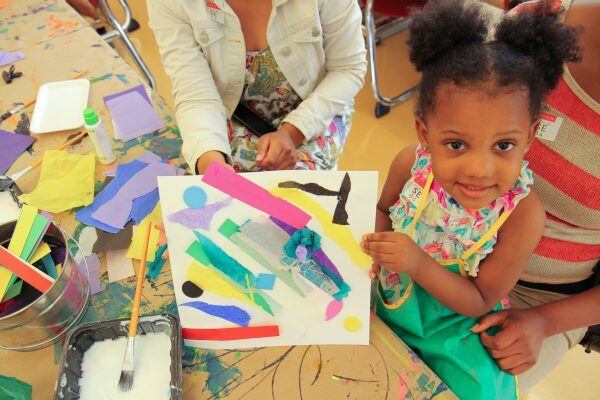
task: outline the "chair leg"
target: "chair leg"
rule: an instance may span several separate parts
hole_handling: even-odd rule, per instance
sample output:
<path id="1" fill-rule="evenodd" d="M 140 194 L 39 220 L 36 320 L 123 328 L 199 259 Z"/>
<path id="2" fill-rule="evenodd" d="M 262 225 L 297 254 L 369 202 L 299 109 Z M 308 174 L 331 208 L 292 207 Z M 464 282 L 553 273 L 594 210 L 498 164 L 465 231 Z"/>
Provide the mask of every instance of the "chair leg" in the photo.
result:
<path id="1" fill-rule="evenodd" d="M 405 101 L 413 94 L 417 87 L 414 87 L 393 98 L 389 98 L 383 95 L 378 85 L 377 72 L 377 67 L 375 53 L 375 49 L 377 44 L 376 27 L 374 19 L 373 6 L 374 0 L 366 0 L 365 9 L 365 19 L 366 37 L 370 68 L 371 85 L 377 104 L 375 108 L 375 114 L 377 118 L 379 118 L 389 113 L 391 106 Z M 408 25 L 408 23 L 404 23 L 402 29 L 405 29 Z"/>

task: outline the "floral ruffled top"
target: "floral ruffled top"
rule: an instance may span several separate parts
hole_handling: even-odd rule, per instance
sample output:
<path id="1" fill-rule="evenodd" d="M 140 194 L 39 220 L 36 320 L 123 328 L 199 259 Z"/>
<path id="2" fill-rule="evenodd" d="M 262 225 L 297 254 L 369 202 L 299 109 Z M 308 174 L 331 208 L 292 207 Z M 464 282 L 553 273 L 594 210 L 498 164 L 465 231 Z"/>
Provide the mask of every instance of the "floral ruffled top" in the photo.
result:
<path id="1" fill-rule="evenodd" d="M 456 202 L 434 179 L 422 213 L 415 227 L 413 238 L 418 245 L 438 262 L 459 258 L 462 253 L 474 245 L 491 227 L 504 211 L 512 211 L 521 199 L 529 194 L 533 179 L 532 173 L 527 167 L 528 162 L 524 161 L 518 178 L 513 188 L 484 208 L 476 210 L 466 209 Z M 411 171 L 412 175 L 400 194 L 398 201 L 389 209 L 394 231 L 409 234 L 409 229 L 417 209 L 417 203 L 412 194 L 424 188 L 431 170 L 431 155 L 420 145 L 416 152 L 416 159 Z M 386 302 L 395 302 L 403 291 L 398 274 L 382 269 L 380 275 L 380 282 Z M 468 259 L 465 269 L 471 277 L 477 276 L 479 263 L 492 251 L 497 239 L 496 235 L 487 242 L 472 256 Z"/>

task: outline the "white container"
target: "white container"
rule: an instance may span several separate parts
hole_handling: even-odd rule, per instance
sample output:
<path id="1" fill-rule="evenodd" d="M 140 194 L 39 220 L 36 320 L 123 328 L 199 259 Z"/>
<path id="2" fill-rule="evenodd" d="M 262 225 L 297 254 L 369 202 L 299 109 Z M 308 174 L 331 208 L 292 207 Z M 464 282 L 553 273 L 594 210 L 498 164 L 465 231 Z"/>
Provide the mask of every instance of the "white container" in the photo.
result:
<path id="1" fill-rule="evenodd" d="M 35 134 L 75 129 L 80 128 L 83 124 L 83 119 L 82 112 L 87 107 L 90 84 L 87 79 L 78 79 L 74 80 L 47 83 L 41 86 L 38 91 L 37 98 L 30 125 L 30 131 Z"/>
<path id="2" fill-rule="evenodd" d="M 103 164 L 111 164 L 117 159 L 112 147 L 113 143 L 112 139 L 108 134 L 103 123 L 100 119 L 95 111 L 91 108 L 86 108 L 83 113 L 84 119 L 84 125 L 94 145 L 98 159 Z"/>

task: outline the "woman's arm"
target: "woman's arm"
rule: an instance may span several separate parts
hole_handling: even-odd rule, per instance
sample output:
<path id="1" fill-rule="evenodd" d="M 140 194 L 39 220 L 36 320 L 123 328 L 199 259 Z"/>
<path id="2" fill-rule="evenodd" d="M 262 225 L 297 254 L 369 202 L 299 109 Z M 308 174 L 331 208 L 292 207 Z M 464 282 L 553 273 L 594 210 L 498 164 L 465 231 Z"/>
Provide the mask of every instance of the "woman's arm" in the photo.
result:
<path id="1" fill-rule="evenodd" d="M 160 0 L 150 0 L 148 4 L 149 22 L 159 46 L 164 68 L 172 80 L 176 112 L 176 117 L 183 141 L 182 154 L 193 173 L 197 164 L 200 169 L 207 167 L 208 161 L 223 161 L 229 157 L 231 151 L 227 135 L 226 112 L 215 84 L 207 61 L 201 48 L 195 40 L 192 28 L 180 1 Z M 202 155 L 204 160 L 199 160 Z"/>
<path id="2" fill-rule="evenodd" d="M 330 120 L 345 106 L 351 101 L 361 88 L 364 82 L 364 76 L 367 70 L 366 53 L 361 24 L 362 16 L 356 0 L 336 0 L 334 1 L 322 1 L 319 12 L 323 31 L 323 44 L 325 55 L 325 68 L 327 73 L 311 94 L 301 103 L 297 109 L 289 113 L 283 121 L 292 124 L 300 130 L 306 139 L 310 140 L 325 131 Z"/>
<path id="3" fill-rule="evenodd" d="M 471 317 L 481 316 L 491 310 L 510 290 L 516 283 L 543 232 L 545 215 L 541 203 L 533 192 L 520 202 L 498 234 L 498 240 L 493 252 L 482 261 L 478 276 L 473 279 L 467 279 L 443 267 L 416 245 L 414 241 L 406 235 L 394 232 L 367 235 L 363 245 L 367 253 L 374 257 L 375 262 L 392 271 L 409 273 L 415 281 L 440 302 L 457 313 Z"/>

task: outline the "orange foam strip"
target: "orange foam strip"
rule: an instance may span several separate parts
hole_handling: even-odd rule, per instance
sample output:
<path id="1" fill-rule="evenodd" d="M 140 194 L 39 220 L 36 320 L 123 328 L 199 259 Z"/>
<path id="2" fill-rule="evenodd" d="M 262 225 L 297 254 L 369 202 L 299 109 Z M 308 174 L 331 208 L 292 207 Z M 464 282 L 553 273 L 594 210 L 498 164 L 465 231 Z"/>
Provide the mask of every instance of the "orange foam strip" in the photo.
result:
<path id="1" fill-rule="evenodd" d="M 13 254 L 0 245 L 0 265 L 6 268 L 42 293 L 48 290 L 53 284 L 55 280 L 32 265 L 24 261 Z"/>
<path id="2" fill-rule="evenodd" d="M 279 336 L 279 327 L 276 325 L 269 325 L 265 326 L 241 327 L 213 329 L 200 329 L 182 328 L 182 336 L 184 339 L 195 340 L 202 340 L 223 341 L 232 340 L 247 339 Z"/>

